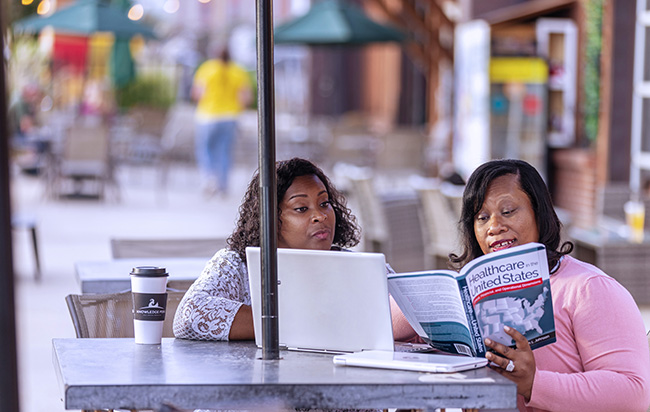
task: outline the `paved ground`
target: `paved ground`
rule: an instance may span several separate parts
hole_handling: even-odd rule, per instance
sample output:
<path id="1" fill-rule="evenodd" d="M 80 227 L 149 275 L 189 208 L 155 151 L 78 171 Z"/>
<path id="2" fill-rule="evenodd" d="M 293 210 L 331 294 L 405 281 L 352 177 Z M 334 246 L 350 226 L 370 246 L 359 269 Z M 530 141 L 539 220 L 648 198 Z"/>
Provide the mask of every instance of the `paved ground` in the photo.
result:
<path id="1" fill-rule="evenodd" d="M 110 259 L 109 239 L 114 236 L 206 237 L 227 235 L 232 229 L 244 189 L 253 172 L 253 167 L 239 167 L 234 171 L 232 191 L 229 196 L 206 199 L 198 190 L 196 171 L 184 169 L 175 171 L 166 190 L 161 191 L 156 182 L 155 172 L 150 169 L 132 169 L 120 170 L 119 176 L 122 192 L 121 202 L 111 198 L 104 202 L 88 200 L 49 200 L 44 197 L 42 183 L 37 179 L 17 174 L 11 183 L 14 212 L 33 214 L 37 218 L 43 271 L 43 280 L 39 283 L 35 282 L 33 276 L 34 267 L 31 246 L 27 233 L 16 231 L 14 237 L 16 276 L 16 290 L 21 408 L 21 412 L 63 411 L 60 391 L 51 362 L 51 339 L 57 337 L 75 337 L 64 299 L 67 294 L 80 292 L 74 273 L 74 262 L 78 260 Z M 650 307 L 643 308 L 647 329 L 650 329 Z"/>

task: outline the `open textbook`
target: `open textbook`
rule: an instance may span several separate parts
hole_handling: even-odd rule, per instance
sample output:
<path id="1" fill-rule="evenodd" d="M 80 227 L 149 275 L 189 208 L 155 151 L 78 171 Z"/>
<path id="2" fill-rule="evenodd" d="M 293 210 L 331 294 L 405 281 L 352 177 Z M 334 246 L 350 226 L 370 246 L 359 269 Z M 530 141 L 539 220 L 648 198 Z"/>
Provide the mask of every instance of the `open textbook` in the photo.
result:
<path id="1" fill-rule="evenodd" d="M 530 243 L 480 256 L 467 264 L 459 273 L 449 270 L 433 270 L 389 275 L 388 284 L 389 291 L 413 328 L 431 346 L 442 351 L 473 356 L 484 356 L 486 351 L 483 339 L 488 338 L 514 348 L 514 340 L 502 330 L 505 324 L 525 335 L 533 349 L 555 342 L 555 329 L 547 257 L 544 245 L 537 243 Z"/>

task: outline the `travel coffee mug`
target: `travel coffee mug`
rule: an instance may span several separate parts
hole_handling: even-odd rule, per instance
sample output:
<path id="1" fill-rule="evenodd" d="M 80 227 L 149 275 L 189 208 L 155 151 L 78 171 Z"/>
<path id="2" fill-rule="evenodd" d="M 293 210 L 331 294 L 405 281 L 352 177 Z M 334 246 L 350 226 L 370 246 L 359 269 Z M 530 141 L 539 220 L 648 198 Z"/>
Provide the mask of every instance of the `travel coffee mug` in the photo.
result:
<path id="1" fill-rule="evenodd" d="M 132 269 L 131 274 L 130 272 L 133 303 L 134 325 L 135 344 L 160 344 L 162 339 L 163 325 L 165 318 L 167 299 L 166 287 L 168 274 L 165 268 L 152 266 L 140 266 Z"/>

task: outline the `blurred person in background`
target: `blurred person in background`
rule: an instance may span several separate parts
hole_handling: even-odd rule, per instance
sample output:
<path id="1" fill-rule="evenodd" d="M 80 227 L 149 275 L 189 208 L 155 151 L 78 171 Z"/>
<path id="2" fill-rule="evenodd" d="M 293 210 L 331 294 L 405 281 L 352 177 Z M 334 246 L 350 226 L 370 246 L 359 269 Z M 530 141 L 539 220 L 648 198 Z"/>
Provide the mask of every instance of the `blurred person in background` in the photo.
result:
<path id="1" fill-rule="evenodd" d="M 228 48 L 224 47 L 216 54 L 216 58 L 209 59 L 200 65 L 195 73 L 191 93 L 193 100 L 198 102 L 196 113 L 196 156 L 202 179 L 202 187 L 206 196 L 210 197 L 218 194 L 227 195 L 229 175 L 232 162 L 232 150 L 237 130 L 237 116 L 250 104 L 252 96 L 250 79 L 245 69 L 239 65 L 231 61 Z"/>
<path id="2" fill-rule="evenodd" d="M 38 85 L 34 83 L 27 83 L 11 101 L 8 110 L 8 122 L 10 137 L 10 146 L 14 155 L 14 160 L 24 172 L 37 174 L 39 169 L 40 155 L 43 151 L 42 142 L 39 141 L 38 134 L 39 121 L 38 116 L 43 93 Z"/>

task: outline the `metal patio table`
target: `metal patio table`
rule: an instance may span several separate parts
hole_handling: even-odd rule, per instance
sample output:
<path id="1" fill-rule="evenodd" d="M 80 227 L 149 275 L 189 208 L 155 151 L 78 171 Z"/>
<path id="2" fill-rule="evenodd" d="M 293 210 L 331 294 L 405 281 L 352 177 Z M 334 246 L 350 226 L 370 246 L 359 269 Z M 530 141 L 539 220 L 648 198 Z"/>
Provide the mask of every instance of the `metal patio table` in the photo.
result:
<path id="1" fill-rule="evenodd" d="M 280 351 L 280 360 L 261 360 L 262 352 L 253 342 L 211 342 L 164 338 L 161 345 L 138 345 L 130 338 L 104 339 L 66 339 L 53 339 L 53 361 L 62 392 L 65 409 L 156 409 L 166 404 L 186 409 L 205 408 L 217 409 L 326 408 L 418 408 L 432 411 L 440 407 L 497 409 L 516 407 L 516 388 L 515 384 L 486 367 L 457 374 L 435 374 L 333 365 L 332 354 Z"/>

